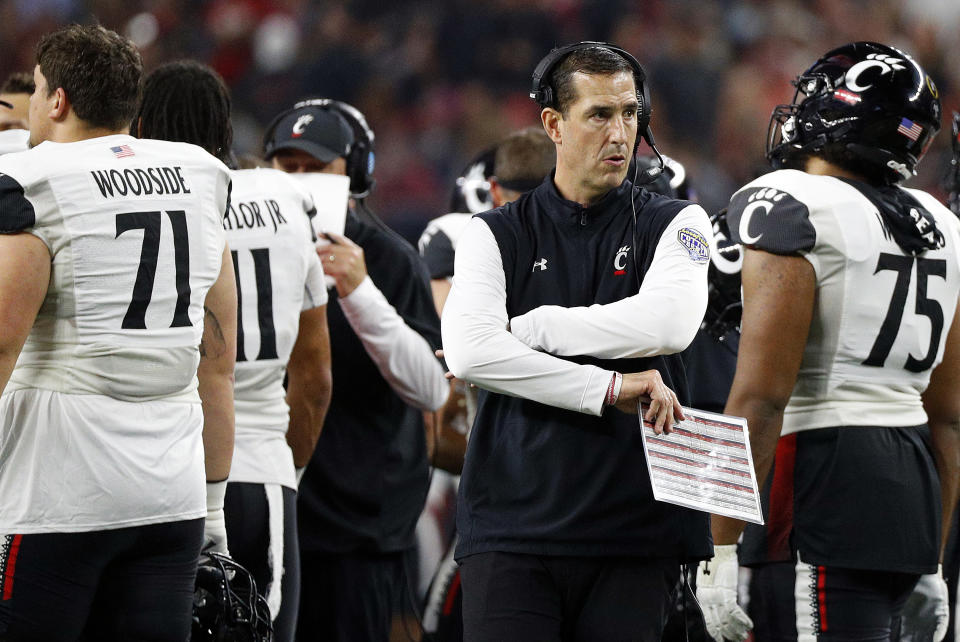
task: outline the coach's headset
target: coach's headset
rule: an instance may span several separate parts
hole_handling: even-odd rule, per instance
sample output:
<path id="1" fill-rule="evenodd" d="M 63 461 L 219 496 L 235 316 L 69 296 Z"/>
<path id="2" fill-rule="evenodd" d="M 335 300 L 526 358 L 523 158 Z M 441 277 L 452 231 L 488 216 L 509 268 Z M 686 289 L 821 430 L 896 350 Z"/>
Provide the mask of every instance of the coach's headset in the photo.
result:
<path id="1" fill-rule="evenodd" d="M 644 171 L 648 181 L 657 178 L 663 170 L 664 161 L 656 147 L 650 124 L 652 111 L 645 71 L 635 57 L 625 50 L 613 44 L 597 41 L 584 41 L 552 49 L 538 64 L 533 73 L 531 91 L 529 95 L 541 108 L 556 108 L 556 97 L 554 89 L 550 84 L 550 75 L 554 69 L 566 56 L 574 51 L 591 48 L 599 48 L 606 49 L 622 57 L 632 67 L 638 103 L 637 116 L 637 136 L 634 143 L 633 154 L 635 158 L 641 138 L 645 140 L 656 155 L 659 164 Z"/>
<path id="2" fill-rule="evenodd" d="M 344 118 L 353 132 L 354 140 L 349 149 L 346 158 L 347 172 L 350 182 L 349 188 L 351 197 L 355 199 L 362 199 L 368 196 L 376 184 L 373 175 L 375 164 L 375 137 L 364 116 L 358 109 L 346 103 L 332 99 L 323 98 L 304 100 L 296 103 L 293 107 L 278 114 L 269 124 L 264 135 L 264 157 L 272 156 L 276 148 L 273 141 L 275 130 L 281 120 L 300 109 L 307 107 L 314 107 L 333 111 Z"/>

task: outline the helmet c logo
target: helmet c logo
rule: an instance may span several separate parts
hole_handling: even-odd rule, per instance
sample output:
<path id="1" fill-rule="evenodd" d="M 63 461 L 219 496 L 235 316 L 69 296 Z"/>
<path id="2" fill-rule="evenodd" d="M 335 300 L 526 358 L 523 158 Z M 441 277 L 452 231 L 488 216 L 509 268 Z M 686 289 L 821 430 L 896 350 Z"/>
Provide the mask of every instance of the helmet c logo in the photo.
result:
<path id="1" fill-rule="evenodd" d="M 482 162 L 478 162 L 470 167 L 463 177 L 457 179 L 456 183 L 462 194 L 470 212 L 481 212 L 487 210 L 492 206 L 492 201 L 489 205 L 482 200 L 479 191 L 489 192 L 491 187 L 489 182 L 484 175 L 484 166 Z M 368 173 L 372 173 L 371 167 Z"/>
<path id="2" fill-rule="evenodd" d="M 732 243 L 730 239 L 719 229 L 719 225 L 714 225 L 714 234 L 718 251 L 711 253 L 711 261 L 716 269 L 721 273 L 729 275 L 739 274 L 742 270 L 743 254 L 738 244 Z"/>
<path id="3" fill-rule="evenodd" d="M 905 68 L 901 63 L 904 62 L 900 59 L 886 56 L 885 54 L 869 54 L 866 60 L 862 60 L 851 67 L 846 73 L 844 81 L 847 87 L 852 90 L 857 92 L 861 92 L 866 90 L 873 86 L 872 83 L 862 84 L 859 83 L 859 76 L 869 69 L 874 68 L 878 68 L 881 76 L 895 70 L 901 70 Z"/>

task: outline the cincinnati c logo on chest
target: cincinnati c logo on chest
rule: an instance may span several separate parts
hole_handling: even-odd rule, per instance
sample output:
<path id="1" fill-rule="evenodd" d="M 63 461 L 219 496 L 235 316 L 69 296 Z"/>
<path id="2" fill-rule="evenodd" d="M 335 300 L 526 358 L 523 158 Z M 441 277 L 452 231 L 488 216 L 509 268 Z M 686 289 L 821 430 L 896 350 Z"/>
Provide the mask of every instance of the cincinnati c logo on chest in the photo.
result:
<path id="1" fill-rule="evenodd" d="M 617 275 L 624 275 L 626 272 L 627 260 L 627 256 L 630 250 L 630 246 L 623 246 L 618 251 L 613 260 L 614 274 Z"/>

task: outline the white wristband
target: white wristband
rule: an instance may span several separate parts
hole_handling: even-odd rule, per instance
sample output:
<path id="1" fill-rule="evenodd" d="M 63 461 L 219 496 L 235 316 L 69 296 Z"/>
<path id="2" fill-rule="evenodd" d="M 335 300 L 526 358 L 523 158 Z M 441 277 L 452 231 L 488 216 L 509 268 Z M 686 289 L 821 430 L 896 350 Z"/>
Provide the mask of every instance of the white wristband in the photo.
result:
<path id="1" fill-rule="evenodd" d="M 224 501 L 227 484 L 227 480 L 223 480 L 216 482 L 207 482 L 206 487 L 206 502 L 208 512 L 218 510 L 222 510 L 224 506 Z"/>

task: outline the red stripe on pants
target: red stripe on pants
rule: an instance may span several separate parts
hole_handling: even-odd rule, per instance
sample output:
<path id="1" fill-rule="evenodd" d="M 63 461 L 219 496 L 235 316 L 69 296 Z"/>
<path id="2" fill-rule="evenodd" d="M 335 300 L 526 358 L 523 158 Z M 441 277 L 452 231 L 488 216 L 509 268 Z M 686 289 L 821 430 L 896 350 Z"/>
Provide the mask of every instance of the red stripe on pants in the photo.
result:
<path id="1" fill-rule="evenodd" d="M 825 566 L 817 566 L 817 573 L 818 606 L 819 612 L 820 632 L 827 631 L 827 613 L 825 595 Z"/>
<path id="2" fill-rule="evenodd" d="M 461 580 L 459 570 L 454 577 L 448 592 L 442 612 L 446 616 L 452 612 L 457 594 L 459 591 Z"/>
<path id="3" fill-rule="evenodd" d="M 794 492 L 794 474 L 797 449 L 797 434 L 794 433 L 780 438 L 777 445 L 770 492 L 767 532 L 767 554 L 774 559 L 789 559 L 790 549 L 790 537 L 793 526 Z"/>
<path id="4" fill-rule="evenodd" d="M 3 600 L 8 600 L 12 599 L 14 575 L 22 535 L 18 534 L 13 537 L 8 554 L 5 566 L 5 570 L 3 588 Z"/>

